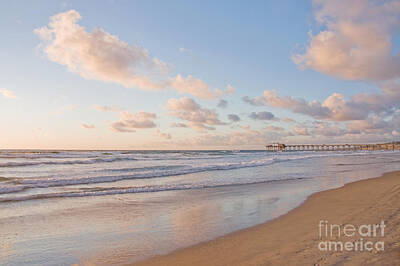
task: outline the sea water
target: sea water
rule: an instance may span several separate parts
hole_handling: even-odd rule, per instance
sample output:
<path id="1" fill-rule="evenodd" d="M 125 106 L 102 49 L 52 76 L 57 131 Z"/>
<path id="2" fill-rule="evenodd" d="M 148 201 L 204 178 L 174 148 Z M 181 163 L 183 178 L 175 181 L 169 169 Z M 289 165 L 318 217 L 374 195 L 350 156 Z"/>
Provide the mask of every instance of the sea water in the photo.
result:
<path id="1" fill-rule="evenodd" d="M 384 172 L 400 170 L 400 151 L 307 152 L 227 151 L 85 151 L 1 150 L 0 155 L 0 265 L 91 265 L 119 265 L 166 253 L 270 220 L 287 212 L 300 204 L 312 193 L 341 186 L 349 182 L 379 176 Z"/>

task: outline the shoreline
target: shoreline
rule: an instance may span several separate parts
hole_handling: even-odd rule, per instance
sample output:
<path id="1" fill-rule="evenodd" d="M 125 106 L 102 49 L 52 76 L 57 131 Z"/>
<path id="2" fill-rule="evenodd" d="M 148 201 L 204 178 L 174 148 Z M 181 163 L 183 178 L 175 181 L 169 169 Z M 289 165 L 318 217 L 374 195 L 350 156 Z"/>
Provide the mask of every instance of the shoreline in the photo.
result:
<path id="1" fill-rule="evenodd" d="M 168 254 L 153 257 L 137 262 L 131 265 L 274 265 L 318 265 L 322 264 L 371 265 L 400 265 L 400 171 L 386 173 L 379 177 L 356 181 L 337 188 L 315 193 L 309 196 L 302 204 L 285 214 L 276 218 L 255 226 L 237 231 L 205 242 L 174 251 Z M 333 236 L 325 237 L 320 235 L 319 225 L 321 221 L 340 226 L 341 230 L 347 225 L 361 226 L 379 224 L 383 220 L 385 224 L 384 238 L 380 235 L 365 237 L 365 241 L 378 242 L 384 242 L 384 251 L 374 249 L 370 251 L 364 250 L 320 251 L 319 246 L 321 241 L 351 242 L 355 243 L 360 240 L 360 236 L 349 237 L 342 234 L 338 236 L 336 232 Z"/>

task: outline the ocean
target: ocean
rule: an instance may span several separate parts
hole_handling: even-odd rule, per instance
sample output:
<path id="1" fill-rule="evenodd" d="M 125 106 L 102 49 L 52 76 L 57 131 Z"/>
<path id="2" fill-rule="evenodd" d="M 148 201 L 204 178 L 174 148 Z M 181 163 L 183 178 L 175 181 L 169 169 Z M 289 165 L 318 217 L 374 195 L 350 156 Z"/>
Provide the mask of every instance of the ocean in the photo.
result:
<path id="1" fill-rule="evenodd" d="M 294 152 L 238 151 L 90 151 L 0 150 L 0 265 L 120 265 L 166 253 L 264 222 L 279 216 L 298 206 L 312 193 L 342 186 L 349 182 L 379 176 L 384 172 L 400 170 L 400 151 Z"/>

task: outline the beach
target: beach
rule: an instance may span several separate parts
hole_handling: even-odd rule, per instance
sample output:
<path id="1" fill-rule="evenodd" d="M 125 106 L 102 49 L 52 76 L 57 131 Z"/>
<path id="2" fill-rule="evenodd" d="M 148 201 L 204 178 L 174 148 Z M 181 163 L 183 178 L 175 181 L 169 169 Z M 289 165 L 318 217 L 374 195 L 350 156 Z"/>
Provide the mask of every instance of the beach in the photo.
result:
<path id="1" fill-rule="evenodd" d="M 310 196 L 305 203 L 286 214 L 269 222 L 246 229 L 206 242 L 162 256 L 155 257 L 134 265 L 400 265 L 400 171 L 385 174 L 381 177 L 358 181 L 348 184 L 343 187 L 316 193 Z M 378 224 L 384 221 L 385 227 L 384 238 L 380 234 L 365 238 L 373 242 L 384 241 L 384 251 L 328 251 L 318 249 L 320 241 L 325 239 L 319 235 L 319 225 L 321 220 L 340 225 L 343 229 L 344 225 L 365 225 Z M 356 241 L 357 237 L 348 238 L 345 234 L 340 237 L 334 237 L 334 241 Z"/>
<path id="2" fill-rule="evenodd" d="M 263 262 L 266 256 L 276 265 L 280 259 L 292 259 L 296 261 L 303 257 L 314 263 L 328 254 L 324 252 L 316 253 L 316 243 L 307 240 L 307 236 L 317 240 L 320 219 L 337 224 L 336 217 L 349 218 L 343 222 L 365 223 L 376 223 L 387 216 L 384 210 L 372 208 L 370 219 L 350 219 L 372 204 L 367 201 L 362 209 L 357 205 L 348 210 L 326 202 L 303 213 L 299 211 L 310 204 L 302 205 L 309 197 L 318 203 L 324 202 L 319 195 L 336 195 L 336 191 L 319 194 L 314 193 L 339 188 L 353 182 L 376 177 L 386 173 L 400 170 L 399 151 L 369 151 L 291 152 L 273 153 L 265 151 L 48 151 L 3 151 L 0 158 L 0 265 L 125 265 L 147 260 L 159 256 L 176 264 L 169 254 L 187 254 L 189 260 L 199 264 L 219 264 L 230 259 L 226 264 L 254 263 Z M 342 190 L 338 189 L 337 204 L 352 206 L 353 197 L 364 194 L 349 192 L 349 196 L 340 194 Z M 365 196 L 379 198 L 381 203 L 386 198 L 379 196 L 380 190 L 369 192 Z M 185 252 L 200 243 L 208 243 L 193 254 Z M 294 219 L 283 215 L 288 213 L 300 213 Z M 236 239 L 237 232 L 250 232 Z M 202 251 L 214 256 L 202 257 Z M 358 252 L 352 252 L 349 256 L 357 256 Z"/>

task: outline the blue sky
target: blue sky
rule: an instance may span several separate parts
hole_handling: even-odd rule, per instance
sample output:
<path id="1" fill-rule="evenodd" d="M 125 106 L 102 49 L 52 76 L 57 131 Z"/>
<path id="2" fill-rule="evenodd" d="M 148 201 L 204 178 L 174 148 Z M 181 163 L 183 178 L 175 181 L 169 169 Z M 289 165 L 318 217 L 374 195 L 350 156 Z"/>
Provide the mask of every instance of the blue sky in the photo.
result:
<path id="1" fill-rule="evenodd" d="M 289 96 L 310 102 L 316 100 L 321 103 L 333 93 L 343 94 L 347 102 L 356 94 L 385 95 L 381 89 L 389 83 L 398 84 L 398 69 L 389 77 L 377 77 L 373 71 L 350 76 L 330 65 L 329 69 L 315 56 L 311 41 L 325 31 L 331 31 L 339 38 L 350 38 L 337 28 L 327 28 L 327 23 L 316 22 L 317 14 L 326 7 L 309 1 L 253 1 L 249 4 L 243 1 L 116 1 L 9 1 L 0 3 L 0 33 L 3 37 L 0 46 L 1 65 L 0 88 L 10 91 L 17 97 L 0 97 L 1 124 L 4 128 L 0 134 L 0 148 L 56 148 L 87 149 L 184 148 L 262 148 L 264 144 L 272 141 L 293 142 L 317 142 L 321 140 L 330 142 L 389 140 L 398 137 L 397 125 L 398 105 L 390 101 L 390 109 L 370 113 L 374 106 L 366 110 L 366 117 L 339 118 L 332 115 L 321 116 L 273 103 L 271 99 L 264 99 L 262 104 L 252 105 L 242 101 L 245 96 L 254 99 L 262 96 L 265 90 L 275 90 L 280 97 Z M 173 89 L 155 91 L 94 78 L 87 79 L 80 74 L 69 70 L 65 64 L 50 59 L 44 48 L 48 44 L 33 30 L 48 26 L 51 16 L 71 11 L 77 12 L 82 18 L 77 22 L 89 35 L 97 26 L 131 46 L 140 46 L 169 66 L 167 77 L 192 75 L 214 89 L 226 90 L 228 83 L 236 92 L 209 99 L 198 98 L 188 93 L 180 93 Z M 123 126 L 128 132 L 122 132 L 109 127 L 116 121 L 139 118 L 120 118 L 121 112 L 99 112 L 94 106 L 117 106 L 132 115 L 142 111 L 157 114 L 153 125 L 147 127 Z M 218 116 L 218 122 L 207 122 L 200 124 L 213 129 L 199 129 L 199 122 L 184 119 L 190 110 L 179 110 L 179 114 L 172 114 L 169 99 L 192 98 L 201 108 L 201 115 L 210 110 Z M 384 20 L 380 26 L 391 41 L 391 53 L 396 61 L 396 50 L 399 46 L 398 25 L 386 25 Z M 329 15 L 339 26 L 341 21 L 358 21 L 360 14 L 341 17 L 341 1 L 337 1 Z M 276 117 L 272 120 L 249 119 L 250 112 L 271 112 Z M 307 54 L 309 66 L 303 68 L 292 60 L 294 54 Z M 365 8 L 376 9 L 382 17 L 387 17 L 389 11 L 383 8 L 364 5 L 366 1 L 356 1 L 361 11 Z M 341 128 L 340 132 L 324 134 L 314 128 L 320 121 L 327 128 Z M 364 52 L 371 47 L 363 47 L 363 35 L 350 44 Z M 241 122 L 231 123 L 227 120 L 227 114 L 238 114 L 241 118 Z M 348 58 L 370 66 L 372 61 L 352 57 Z M 217 108 L 221 98 L 229 102 L 227 108 Z M 173 128 L 170 123 L 186 123 L 186 128 Z M 367 15 L 362 15 L 367 24 L 378 23 Z M 388 57 L 384 50 L 381 57 L 370 59 L 381 63 L 380 58 Z M 280 127 L 284 130 L 268 130 L 268 126 Z M 286 117 L 293 119 L 293 123 L 283 122 Z M 345 102 L 346 108 L 356 104 Z M 328 112 L 338 113 L 329 106 Z M 356 133 L 357 129 L 370 131 Z M 83 123 L 92 128 L 84 128 Z"/>

